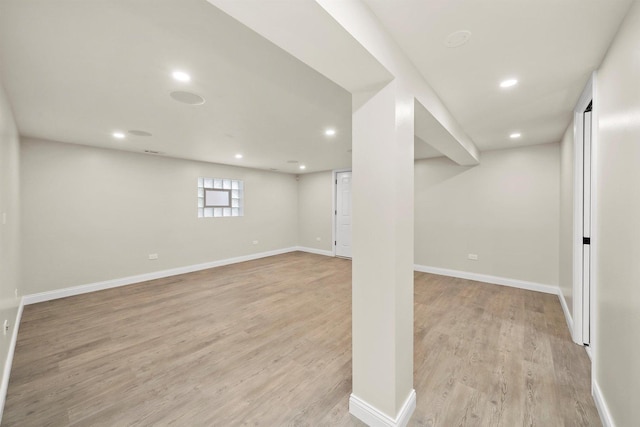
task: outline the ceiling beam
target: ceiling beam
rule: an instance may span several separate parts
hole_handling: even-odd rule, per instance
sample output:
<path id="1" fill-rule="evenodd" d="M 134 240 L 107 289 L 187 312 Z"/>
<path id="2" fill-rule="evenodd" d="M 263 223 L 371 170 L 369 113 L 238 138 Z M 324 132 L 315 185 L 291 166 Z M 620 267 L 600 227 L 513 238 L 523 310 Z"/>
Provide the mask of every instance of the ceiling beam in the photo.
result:
<path id="1" fill-rule="evenodd" d="M 286 0 L 282 1 L 248 0 L 244 1 L 230 0 L 207 0 L 212 4 L 262 36 L 348 91 L 353 93 L 367 90 L 373 87 L 378 87 L 392 80 L 393 76 L 372 56 L 331 17 L 320 4 L 312 0 Z"/>
<path id="2" fill-rule="evenodd" d="M 416 105 L 422 106 L 427 114 L 422 111 L 416 117 L 416 129 L 423 134 L 428 126 L 439 126 L 441 131 L 434 131 L 443 138 L 437 141 L 426 140 L 430 145 L 442 147 L 438 150 L 460 165 L 474 165 L 479 163 L 479 151 L 435 92 L 384 28 L 370 9 L 360 1 L 312 0 L 286 0 L 276 1 L 254 0 L 207 0 L 211 3 L 350 92 L 355 93 L 381 87 L 393 79 L 397 79 L 404 85 L 408 85 L 416 100 Z"/>

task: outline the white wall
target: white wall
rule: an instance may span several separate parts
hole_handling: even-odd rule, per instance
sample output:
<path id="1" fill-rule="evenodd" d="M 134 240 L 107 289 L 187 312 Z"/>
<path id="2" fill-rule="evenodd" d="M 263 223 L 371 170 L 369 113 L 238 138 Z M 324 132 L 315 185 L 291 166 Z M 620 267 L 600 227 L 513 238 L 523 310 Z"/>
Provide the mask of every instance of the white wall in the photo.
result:
<path id="1" fill-rule="evenodd" d="M 573 317 L 573 234 L 574 219 L 573 217 L 574 189 L 574 157 L 573 122 L 566 131 L 560 144 L 560 222 L 559 245 L 559 286 L 566 303 L 570 316 Z"/>
<path id="2" fill-rule="evenodd" d="M 561 178 L 559 172 L 560 161 L 574 154 L 566 152 L 567 144 L 562 145 L 562 153 L 558 143 L 484 152 L 481 165 L 473 167 L 459 166 L 444 157 L 415 161 L 415 264 L 477 273 L 558 286 L 559 249 L 562 245 L 559 240 L 561 198 L 571 222 L 572 199 L 567 207 L 565 193 L 560 196 Z M 331 251 L 330 245 L 322 246 L 314 238 L 331 236 L 332 178 L 330 171 L 299 176 L 299 245 Z M 568 246 L 562 256 L 568 257 L 566 268 L 571 275 L 571 226 L 569 223 Z M 570 188 L 563 187 L 563 191 L 572 191 L 572 171 L 563 171 L 562 180 L 569 179 Z M 467 260 L 467 253 L 479 254 L 478 261 Z"/>
<path id="3" fill-rule="evenodd" d="M 477 273 L 550 285 L 558 285 L 559 181 L 559 143 L 526 147 L 483 152 L 481 165 L 473 167 L 458 166 L 445 157 L 417 161 L 415 165 L 415 264 Z M 474 261 L 467 258 L 468 253 L 478 254 L 478 260 Z"/>
<path id="4" fill-rule="evenodd" d="M 257 170 L 175 159 L 47 141 L 24 139 L 21 145 L 22 164 L 23 276 L 26 293 L 35 293 L 134 275 L 296 246 L 297 242 L 297 184 L 294 176 Z M 240 218 L 197 218 L 197 180 L 198 176 L 243 179 L 245 186 L 245 216 Z M 147 260 L 150 253 L 159 253 L 159 260 Z"/>
<path id="5" fill-rule="evenodd" d="M 7 320 L 10 326 L 10 331 L 6 334 L 0 334 L 0 373 L 6 364 L 13 330 L 16 324 L 19 301 L 15 293 L 17 289 L 19 296 L 23 295 L 19 273 L 20 238 L 19 161 L 19 137 L 11 108 L 3 87 L 0 84 L 0 324 Z M 2 410 L 4 396 L 0 396 L 0 415 Z M 6 215 L 6 224 L 2 219 L 2 215 Z M 9 380 L 3 377 L 2 381 Z"/>
<path id="6" fill-rule="evenodd" d="M 298 244 L 303 247 L 328 251 L 333 251 L 332 238 L 332 201 L 333 175 L 331 171 L 322 172 L 300 175 L 298 183 Z"/>
<path id="7" fill-rule="evenodd" d="M 635 426 L 640 418 L 640 319 L 640 85 L 640 2 L 636 1 L 632 5 L 598 72 L 595 107 L 599 116 L 596 146 L 596 192 L 594 249 L 597 251 L 594 264 L 596 281 L 595 332 L 595 380 L 609 409 L 616 427 Z"/>

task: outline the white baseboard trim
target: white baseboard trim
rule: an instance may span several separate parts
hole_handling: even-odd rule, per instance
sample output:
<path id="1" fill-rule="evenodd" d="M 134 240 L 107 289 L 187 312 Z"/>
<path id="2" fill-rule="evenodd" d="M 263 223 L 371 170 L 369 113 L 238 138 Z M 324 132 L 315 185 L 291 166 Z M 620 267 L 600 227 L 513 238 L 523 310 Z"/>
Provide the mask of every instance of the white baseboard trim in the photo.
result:
<path id="1" fill-rule="evenodd" d="M 6 359 L 3 370 L 2 381 L 0 387 L 0 422 L 1 422 L 7 395 L 10 374 L 17 340 L 18 332 L 24 306 L 24 298 L 21 298 L 12 332 L 11 339 Z"/>
<path id="2" fill-rule="evenodd" d="M 306 247 L 298 246 L 297 245 L 296 250 L 303 252 L 321 255 L 332 257 L 334 257 L 334 255 L 332 251 L 328 250 L 324 250 Z"/>
<path id="3" fill-rule="evenodd" d="M 405 427 L 408 423 L 416 407 L 416 391 L 412 389 L 409 395 L 395 418 L 392 418 L 353 394 L 350 395 L 349 404 L 349 412 L 369 426 L 372 427 Z"/>
<path id="4" fill-rule="evenodd" d="M 414 269 L 415 271 L 428 273 L 459 278 L 487 283 L 511 287 L 551 294 L 558 295 L 559 287 L 555 286 L 520 280 L 482 274 L 427 266 L 414 264 Z"/>
<path id="5" fill-rule="evenodd" d="M 558 297 L 560 301 L 565 317 L 567 325 L 569 329 L 571 337 L 573 337 L 573 321 L 571 316 L 564 296 L 561 290 L 559 290 L 558 293 Z"/>
<path id="6" fill-rule="evenodd" d="M 605 399 L 599 386 L 597 381 L 593 380 L 592 385 L 592 394 L 599 414 L 604 427 L 616 427 L 612 417 Z"/>
<path id="7" fill-rule="evenodd" d="M 298 247 L 291 247 L 282 249 L 248 255 L 177 268 L 114 279 L 39 293 L 26 295 L 23 298 L 24 305 L 28 305 L 67 297 L 102 290 L 168 277 L 212 268 L 227 265 L 253 260 L 296 251 Z"/>

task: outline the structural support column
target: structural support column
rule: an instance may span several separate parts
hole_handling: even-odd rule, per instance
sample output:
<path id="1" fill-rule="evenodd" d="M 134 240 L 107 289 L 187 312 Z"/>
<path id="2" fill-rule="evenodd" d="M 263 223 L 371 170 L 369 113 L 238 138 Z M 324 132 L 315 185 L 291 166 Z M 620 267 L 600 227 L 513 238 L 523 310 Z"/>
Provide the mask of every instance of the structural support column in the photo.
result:
<path id="1" fill-rule="evenodd" d="M 414 209 L 413 198 L 414 97 L 396 79 L 377 92 L 353 93 L 353 179 L 352 183 L 353 221 L 353 291 L 353 390 L 350 400 L 350 412 L 369 425 L 406 425 L 415 407 L 415 393 L 413 389 L 413 222 Z"/>

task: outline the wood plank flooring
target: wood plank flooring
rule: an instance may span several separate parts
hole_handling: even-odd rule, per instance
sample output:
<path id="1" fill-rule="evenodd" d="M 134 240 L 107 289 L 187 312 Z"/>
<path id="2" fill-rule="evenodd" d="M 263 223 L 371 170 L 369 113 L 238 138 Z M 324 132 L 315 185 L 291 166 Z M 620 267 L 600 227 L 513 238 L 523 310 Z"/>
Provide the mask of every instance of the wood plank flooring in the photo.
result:
<path id="1" fill-rule="evenodd" d="M 2 425 L 11 426 L 118 426 L 141 425 L 218 426 L 252 425 L 275 426 L 363 426 L 348 413 L 348 399 L 351 389 L 351 261 L 297 252 L 24 307 Z M 555 296 L 421 273 L 415 273 L 415 346 L 414 383 L 418 400 L 411 426 L 596 426 L 600 424 L 589 390 L 589 362 L 584 350 L 571 342 L 559 302 Z"/>

